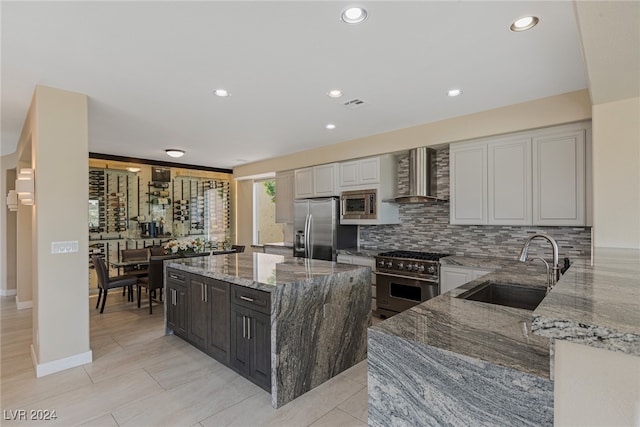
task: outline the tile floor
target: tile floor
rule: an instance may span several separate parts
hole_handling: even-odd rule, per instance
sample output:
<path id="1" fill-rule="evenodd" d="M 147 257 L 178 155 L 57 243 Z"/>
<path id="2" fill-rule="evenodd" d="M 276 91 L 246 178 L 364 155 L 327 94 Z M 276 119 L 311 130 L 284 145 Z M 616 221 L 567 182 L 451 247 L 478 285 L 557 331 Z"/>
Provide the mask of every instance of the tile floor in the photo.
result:
<path id="1" fill-rule="evenodd" d="M 271 407 L 269 394 L 177 337 L 164 335 L 163 314 L 159 305 L 150 316 L 147 307 L 138 308 L 116 292 L 112 293 L 102 316 L 95 309 L 96 295 L 89 298 L 92 363 L 36 379 L 30 355 L 32 309 L 16 310 L 14 297 L 2 297 L 0 303 L 1 330 L 0 335 L 0 406 L 2 413 L 1 426 L 30 424 L 74 426 L 359 426 L 367 425 L 367 367 L 364 361 L 290 403 L 276 410 Z M 26 421 L 12 421 L 9 410 L 56 410 L 57 420 L 50 422 Z"/>

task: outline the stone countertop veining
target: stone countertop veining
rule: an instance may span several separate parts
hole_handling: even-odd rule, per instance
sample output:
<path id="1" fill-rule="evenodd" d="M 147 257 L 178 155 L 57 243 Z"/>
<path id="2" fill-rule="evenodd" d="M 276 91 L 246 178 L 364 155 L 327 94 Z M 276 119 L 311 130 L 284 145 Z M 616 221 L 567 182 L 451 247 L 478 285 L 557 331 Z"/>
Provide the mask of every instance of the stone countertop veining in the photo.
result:
<path id="1" fill-rule="evenodd" d="M 452 255 L 440 259 L 441 265 L 443 265 L 470 268 L 475 268 L 493 270 L 508 266 L 514 265 L 515 257 L 513 259 L 490 257 L 482 257 L 458 256 Z"/>
<path id="2" fill-rule="evenodd" d="M 168 267 L 193 273 L 268 292 L 272 292 L 274 287 L 308 280 L 337 273 L 366 268 L 358 265 L 342 264 L 327 261 L 261 253 L 245 253 L 226 255 L 219 255 L 204 257 L 174 259 L 166 263 Z"/>
<path id="3" fill-rule="evenodd" d="M 577 260 L 569 269 L 533 313 L 533 329 L 535 334 L 556 339 L 563 339 L 599 348 L 640 356 L 640 250 L 632 249 L 595 248 L 592 263 L 588 260 Z"/>
<path id="4" fill-rule="evenodd" d="M 361 248 L 348 248 L 344 249 L 339 249 L 335 252 L 338 254 L 354 256 L 373 257 L 377 256 L 380 252 L 386 252 L 383 250 L 377 250 L 379 249 L 374 250 Z"/>
<path id="5" fill-rule="evenodd" d="M 550 342 L 548 338 L 531 334 L 532 311 L 461 299 L 456 296 L 488 280 L 515 282 L 525 286 L 546 287 L 546 270 L 543 264 L 538 262 L 521 263 L 507 260 L 500 260 L 499 269 L 453 290 L 416 306 L 378 324 L 373 330 L 396 336 L 422 344 L 533 375 L 546 379 L 550 379 Z"/>

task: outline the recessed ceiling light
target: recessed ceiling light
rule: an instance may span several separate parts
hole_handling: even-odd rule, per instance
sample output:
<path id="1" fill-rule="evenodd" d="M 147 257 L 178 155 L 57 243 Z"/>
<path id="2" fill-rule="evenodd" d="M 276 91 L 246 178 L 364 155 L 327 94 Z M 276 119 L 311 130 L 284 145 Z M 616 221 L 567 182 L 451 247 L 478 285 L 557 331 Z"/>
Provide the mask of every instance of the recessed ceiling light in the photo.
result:
<path id="1" fill-rule="evenodd" d="M 343 96 L 343 92 L 341 90 L 337 89 L 333 89 L 328 92 L 327 93 L 328 96 L 332 98 L 338 98 L 342 96 Z"/>
<path id="2" fill-rule="evenodd" d="M 447 96 L 451 97 L 455 97 L 460 95 L 463 93 L 461 89 L 452 89 L 447 92 Z"/>
<path id="3" fill-rule="evenodd" d="M 138 167 L 127 167 L 127 170 L 130 172 L 136 173 L 140 171 L 141 169 Z"/>
<path id="4" fill-rule="evenodd" d="M 356 7 L 352 7 L 347 9 L 342 12 L 341 19 L 346 23 L 351 24 L 355 24 L 363 22 L 368 16 L 367 12 L 364 8 Z"/>
<path id="5" fill-rule="evenodd" d="M 230 96 L 230 94 L 227 90 L 223 89 L 216 89 L 213 94 L 219 97 L 226 97 Z"/>
<path id="6" fill-rule="evenodd" d="M 167 155 L 171 156 L 169 157 L 177 158 L 182 157 L 185 153 L 185 151 L 178 149 L 166 149 L 165 151 Z"/>
<path id="7" fill-rule="evenodd" d="M 534 27 L 539 21 L 538 17 L 532 16 L 527 16 L 517 20 L 510 26 L 510 30 L 516 32 L 525 31 Z"/>
<path id="8" fill-rule="evenodd" d="M 331 123 L 328 124 L 324 127 L 329 130 L 334 130 L 336 127 L 336 125 Z"/>

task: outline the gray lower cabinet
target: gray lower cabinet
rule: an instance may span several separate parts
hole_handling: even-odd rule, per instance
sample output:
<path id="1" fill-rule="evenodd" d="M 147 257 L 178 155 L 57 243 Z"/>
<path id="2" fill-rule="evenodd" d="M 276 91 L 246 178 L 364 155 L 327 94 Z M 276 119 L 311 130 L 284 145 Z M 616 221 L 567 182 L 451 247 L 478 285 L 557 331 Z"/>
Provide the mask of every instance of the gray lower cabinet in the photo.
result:
<path id="1" fill-rule="evenodd" d="M 167 327 L 173 330 L 175 335 L 187 338 L 187 327 L 188 323 L 187 314 L 187 291 L 186 282 L 187 278 L 185 273 L 173 271 L 168 274 L 167 281 L 166 303 L 167 305 Z"/>
<path id="2" fill-rule="evenodd" d="M 222 363 L 229 364 L 229 283 L 177 270 L 169 269 L 167 284 L 169 294 L 167 313 L 167 327 L 174 330 L 174 334 L 183 337 L 192 344 Z M 176 326 L 175 318 L 179 318 L 180 328 Z M 173 305 L 174 300 L 179 304 Z"/>
<path id="3" fill-rule="evenodd" d="M 270 315 L 270 294 L 252 289 L 239 286 L 232 285 L 231 306 L 231 337 L 230 360 L 233 368 L 267 391 L 271 391 L 271 338 Z"/>
<path id="4" fill-rule="evenodd" d="M 174 269 L 168 269 L 167 286 L 167 327 L 173 330 L 174 334 L 183 338 L 212 357 L 230 367 L 267 391 L 271 391 L 271 325 L 270 321 L 271 297 L 269 293 Z"/>
<path id="5" fill-rule="evenodd" d="M 230 333 L 229 310 L 229 295 L 230 283 L 213 279 L 208 279 L 207 293 L 209 317 L 208 328 L 208 333 L 205 351 L 217 360 L 226 364 L 229 363 Z"/>

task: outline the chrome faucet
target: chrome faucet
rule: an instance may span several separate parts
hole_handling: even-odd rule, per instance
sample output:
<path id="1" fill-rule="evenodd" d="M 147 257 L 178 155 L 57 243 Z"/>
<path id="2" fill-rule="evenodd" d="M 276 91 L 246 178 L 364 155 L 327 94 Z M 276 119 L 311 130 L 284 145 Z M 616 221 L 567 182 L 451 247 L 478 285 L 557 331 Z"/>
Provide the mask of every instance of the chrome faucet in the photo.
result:
<path id="1" fill-rule="evenodd" d="M 519 255 L 519 262 L 525 262 L 527 258 L 529 246 L 531 241 L 536 238 L 540 237 L 545 239 L 552 245 L 553 253 L 553 263 L 551 268 L 552 272 L 549 286 L 549 290 L 556 283 L 559 277 L 559 272 L 560 270 L 558 264 L 559 262 L 558 257 L 559 259 L 558 248 L 557 243 L 552 237 L 545 233 L 536 233 L 529 237 L 523 246 Z"/>

